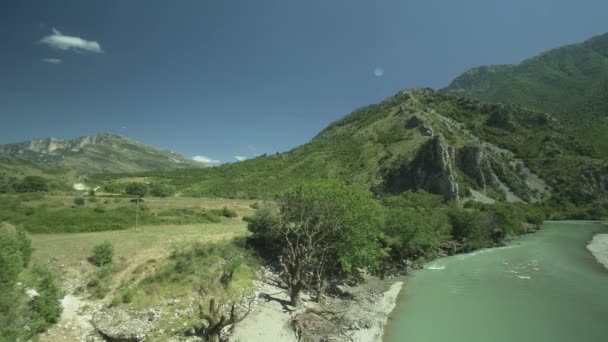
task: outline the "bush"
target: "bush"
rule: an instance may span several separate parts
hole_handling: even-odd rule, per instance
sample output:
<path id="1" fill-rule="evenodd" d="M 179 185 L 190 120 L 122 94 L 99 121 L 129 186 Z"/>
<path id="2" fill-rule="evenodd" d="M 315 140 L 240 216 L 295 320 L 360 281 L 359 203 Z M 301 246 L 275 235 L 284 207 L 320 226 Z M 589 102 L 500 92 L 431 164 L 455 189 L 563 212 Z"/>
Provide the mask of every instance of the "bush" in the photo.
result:
<path id="1" fill-rule="evenodd" d="M 32 242 L 30 238 L 22 227 L 18 227 L 16 231 L 16 237 L 18 246 L 21 256 L 24 268 L 28 266 L 31 258 L 31 255 L 33 251 Z"/>
<path id="2" fill-rule="evenodd" d="M 150 187 L 150 193 L 152 196 L 159 197 L 168 197 L 173 195 L 175 191 L 174 187 L 168 184 L 164 183 L 153 183 Z"/>
<path id="3" fill-rule="evenodd" d="M 238 213 L 235 210 L 227 208 L 228 207 L 223 207 L 223 209 L 221 211 L 221 215 L 225 217 L 230 218 L 238 217 Z"/>
<path id="4" fill-rule="evenodd" d="M 448 214 L 452 229 L 452 237 L 456 240 L 465 243 L 466 250 L 471 250 L 481 248 L 487 246 L 489 238 L 488 234 L 482 229 L 482 215 L 479 211 L 472 209 L 466 209 L 452 208 Z"/>
<path id="5" fill-rule="evenodd" d="M 59 279 L 56 274 L 52 272 L 45 266 L 35 266 L 35 274 L 38 279 L 37 285 L 35 287 L 39 294 L 30 304 L 32 311 L 32 319 L 34 326 L 34 331 L 41 332 L 49 325 L 58 321 L 62 311 L 61 301 L 63 294 L 60 285 Z"/>
<path id="6" fill-rule="evenodd" d="M 95 265 L 101 267 L 111 265 L 113 257 L 114 251 L 114 246 L 109 242 L 107 241 L 97 245 L 93 248 L 91 257 L 89 259 L 90 262 Z"/>
<path id="7" fill-rule="evenodd" d="M 15 189 L 18 192 L 48 192 L 48 187 L 47 180 L 41 177 L 37 176 L 26 176 L 20 183 L 16 184 Z"/>
<path id="8" fill-rule="evenodd" d="M 387 222 L 384 230 L 387 241 L 392 249 L 393 255 L 398 256 L 402 260 L 406 258 L 416 259 L 421 257 L 426 258 L 432 256 L 439 247 L 441 243 L 449 239 L 450 225 L 444 211 L 440 209 L 432 210 L 425 210 L 410 208 L 391 208 L 388 212 Z"/>
<path id="9" fill-rule="evenodd" d="M 263 208 L 256 210 L 254 216 L 247 216 L 242 219 L 247 223 L 247 230 L 252 234 L 248 241 L 259 250 L 264 252 L 264 256 L 276 256 L 279 251 L 281 243 L 281 236 L 278 229 L 278 219 L 269 208 Z"/>
<path id="10" fill-rule="evenodd" d="M 142 197 L 147 193 L 148 189 L 147 185 L 143 183 L 138 182 L 135 182 L 128 184 L 125 189 L 126 194 Z"/>
<path id="11" fill-rule="evenodd" d="M 81 197 L 76 197 L 73 199 L 73 203 L 78 206 L 83 206 L 85 203 L 85 199 Z"/>

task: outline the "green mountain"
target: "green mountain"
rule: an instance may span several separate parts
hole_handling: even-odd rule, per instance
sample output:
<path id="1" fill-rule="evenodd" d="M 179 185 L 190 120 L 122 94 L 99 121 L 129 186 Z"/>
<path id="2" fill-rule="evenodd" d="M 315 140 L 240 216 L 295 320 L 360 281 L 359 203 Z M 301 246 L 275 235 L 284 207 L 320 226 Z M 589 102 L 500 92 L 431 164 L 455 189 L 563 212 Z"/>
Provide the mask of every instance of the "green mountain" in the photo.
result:
<path id="1" fill-rule="evenodd" d="M 487 104 L 474 100 L 436 92 L 430 89 L 410 89 L 402 91 L 380 103 L 364 107 L 333 123 L 321 132 L 310 142 L 285 153 L 261 156 L 247 161 L 198 170 L 190 169 L 143 173 L 139 176 L 169 181 L 185 195 L 254 198 L 263 198 L 275 195 L 294 184 L 305 180 L 335 178 L 381 194 L 420 189 L 441 194 L 447 199 L 459 200 L 468 197 L 483 201 L 501 200 L 534 202 L 541 201 L 559 201 L 565 206 L 581 202 L 608 190 L 607 165 L 595 163 L 590 150 L 566 133 L 559 122 L 549 114 L 530 111 L 520 106 Z M 98 182 L 111 182 L 130 175 L 110 175 L 94 179 Z M 578 167 L 587 163 L 587 178 L 577 177 Z"/>
<path id="2" fill-rule="evenodd" d="M 443 91 L 492 103 L 516 103 L 535 110 L 551 113 L 562 122 L 565 128 L 593 148 L 598 156 L 608 157 L 608 33 L 590 39 L 582 43 L 570 45 L 548 51 L 515 65 L 484 66 L 472 69 L 457 77 Z"/>
<path id="3" fill-rule="evenodd" d="M 57 168 L 68 168 L 84 174 L 105 173 L 136 172 L 177 168 L 183 168 L 204 167 L 204 164 L 188 159 L 181 155 L 176 153 L 149 146 L 122 136 L 108 133 L 103 133 L 87 136 L 82 136 L 72 140 L 66 140 L 51 138 L 37 139 L 19 143 L 0 145 L 0 156 L 25 160 L 43 166 Z"/>

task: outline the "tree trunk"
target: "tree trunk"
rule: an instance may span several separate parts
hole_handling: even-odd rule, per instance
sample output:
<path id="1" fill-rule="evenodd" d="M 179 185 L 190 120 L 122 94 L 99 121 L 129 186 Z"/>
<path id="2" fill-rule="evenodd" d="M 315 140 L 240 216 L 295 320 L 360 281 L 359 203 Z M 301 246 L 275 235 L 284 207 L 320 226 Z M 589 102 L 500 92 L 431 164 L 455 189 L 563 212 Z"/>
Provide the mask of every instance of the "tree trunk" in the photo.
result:
<path id="1" fill-rule="evenodd" d="M 211 336 L 210 334 L 208 341 L 211 342 L 220 342 L 219 334 L 212 334 Z"/>
<path id="2" fill-rule="evenodd" d="M 290 295 L 291 301 L 292 306 L 297 307 L 300 303 L 299 293 L 294 293 L 294 291 L 291 291 Z"/>

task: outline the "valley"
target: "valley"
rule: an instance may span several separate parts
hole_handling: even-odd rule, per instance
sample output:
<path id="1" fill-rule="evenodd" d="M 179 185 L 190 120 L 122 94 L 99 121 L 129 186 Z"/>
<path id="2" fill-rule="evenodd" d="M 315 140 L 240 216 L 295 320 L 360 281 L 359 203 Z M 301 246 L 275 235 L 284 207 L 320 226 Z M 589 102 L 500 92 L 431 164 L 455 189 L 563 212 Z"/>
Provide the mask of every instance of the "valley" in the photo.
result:
<path id="1" fill-rule="evenodd" d="M 548 50 L 519 63 L 475 66 L 446 83 L 446 75 L 456 75 L 474 62 L 511 61 L 529 50 L 506 54 L 515 44 L 497 44 L 494 36 L 468 41 L 472 24 L 491 31 L 512 12 L 500 8 L 490 24 L 463 3 L 452 9 L 456 18 L 440 17 L 439 9 L 420 4 L 399 4 L 363 11 L 352 2 L 353 18 L 334 24 L 347 10 L 326 4 L 313 11 L 327 13 L 338 34 L 302 8 L 281 9 L 285 4 L 226 5 L 176 13 L 194 5 L 175 4 L 159 10 L 148 4 L 134 9 L 129 1 L 107 12 L 93 4 L 85 20 L 75 14 L 68 22 L 76 26 L 99 17 L 121 29 L 119 36 L 92 28 L 77 35 L 49 25 L 50 18 L 37 16 L 18 40 L 37 43 L 6 50 L 21 56 L 0 66 L 36 60 L 40 65 L 3 70 L 12 84 L 1 92 L 4 136 L 0 145 L 0 341 L 167 342 L 279 342 L 518 341 L 604 341 L 608 296 L 608 33 Z M 426 33 L 432 18 L 441 34 L 402 36 L 398 28 L 421 16 Z M 83 12 L 75 7 L 65 13 L 40 5 L 50 17 Z M 95 31 L 104 42 L 80 37 Z M 373 75 L 361 75 L 358 69 L 372 65 Z M 27 53 L 55 52 L 32 59 Z M 133 12 L 147 21 L 131 20 Z M 296 23 L 306 17 L 305 30 Z M 180 153 L 155 146 L 170 146 Z"/>

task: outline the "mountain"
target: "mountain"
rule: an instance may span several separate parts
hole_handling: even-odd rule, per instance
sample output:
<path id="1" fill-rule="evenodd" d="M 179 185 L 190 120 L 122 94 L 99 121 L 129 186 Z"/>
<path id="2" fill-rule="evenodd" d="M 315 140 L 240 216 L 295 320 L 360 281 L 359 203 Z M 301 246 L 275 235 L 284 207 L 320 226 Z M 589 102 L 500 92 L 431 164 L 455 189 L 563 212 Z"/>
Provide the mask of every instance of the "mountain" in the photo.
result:
<path id="1" fill-rule="evenodd" d="M 37 139 L 19 143 L 0 145 L 0 156 L 22 159 L 40 165 L 48 167 L 59 167 L 73 169 L 83 174 L 106 173 L 135 172 L 181 168 L 204 167 L 204 164 L 188 159 L 179 154 L 150 146 L 122 136 L 108 133 L 101 133 L 93 135 L 82 136 L 72 140 L 67 140 L 51 138 Z"/>
<path id="2" fill-rule="evenodd" d="M 274 155 L 264 155 L 246 161 L 198 170 L 187 169 L 145 173 L 140 175 L 153 179 L 157 178 L 169 181 L 185 195 L 255 198 L 271 197 L 299 182 L 306 180 L 335 178 L 381 194 L 420 189 L 443 195 L 447 200 L 461 200 L 467 197 L 483 201 L 501 200 L 534 202 L 551 200 L 569 205 L 579 203 L 608 189 L 608 166 L 595 163 L 591 151 L 565 132 L 560 122 L 548 114 L 532 111 L 516 105 L 486 104 L 475 100 L 437 92 L 430 89 L 407 89 L 379 103 L 361 108 L 328 126 L 309 142 L 288 152 Z M 579 177 L 577 166 L 589 163 L 587 177 Z M 98 182 L 109 182 L 133 175 L 118 175 L 97 179 Z"/>
<path id="3" fill-rule="evenodd" d="M 467 71 L 452 81 L 450 85 L 441 91 L 474 98 L 491 103 L 515 103 L 537 111 L 549 112 L 562 122 L 565 128 L 590 146 L 594 147 L 596 155 L 608 158 L 608 33 L 590 39 L 581 43 L 566 46 L 551 50 L 515 65 L 482 66 Z"/>

